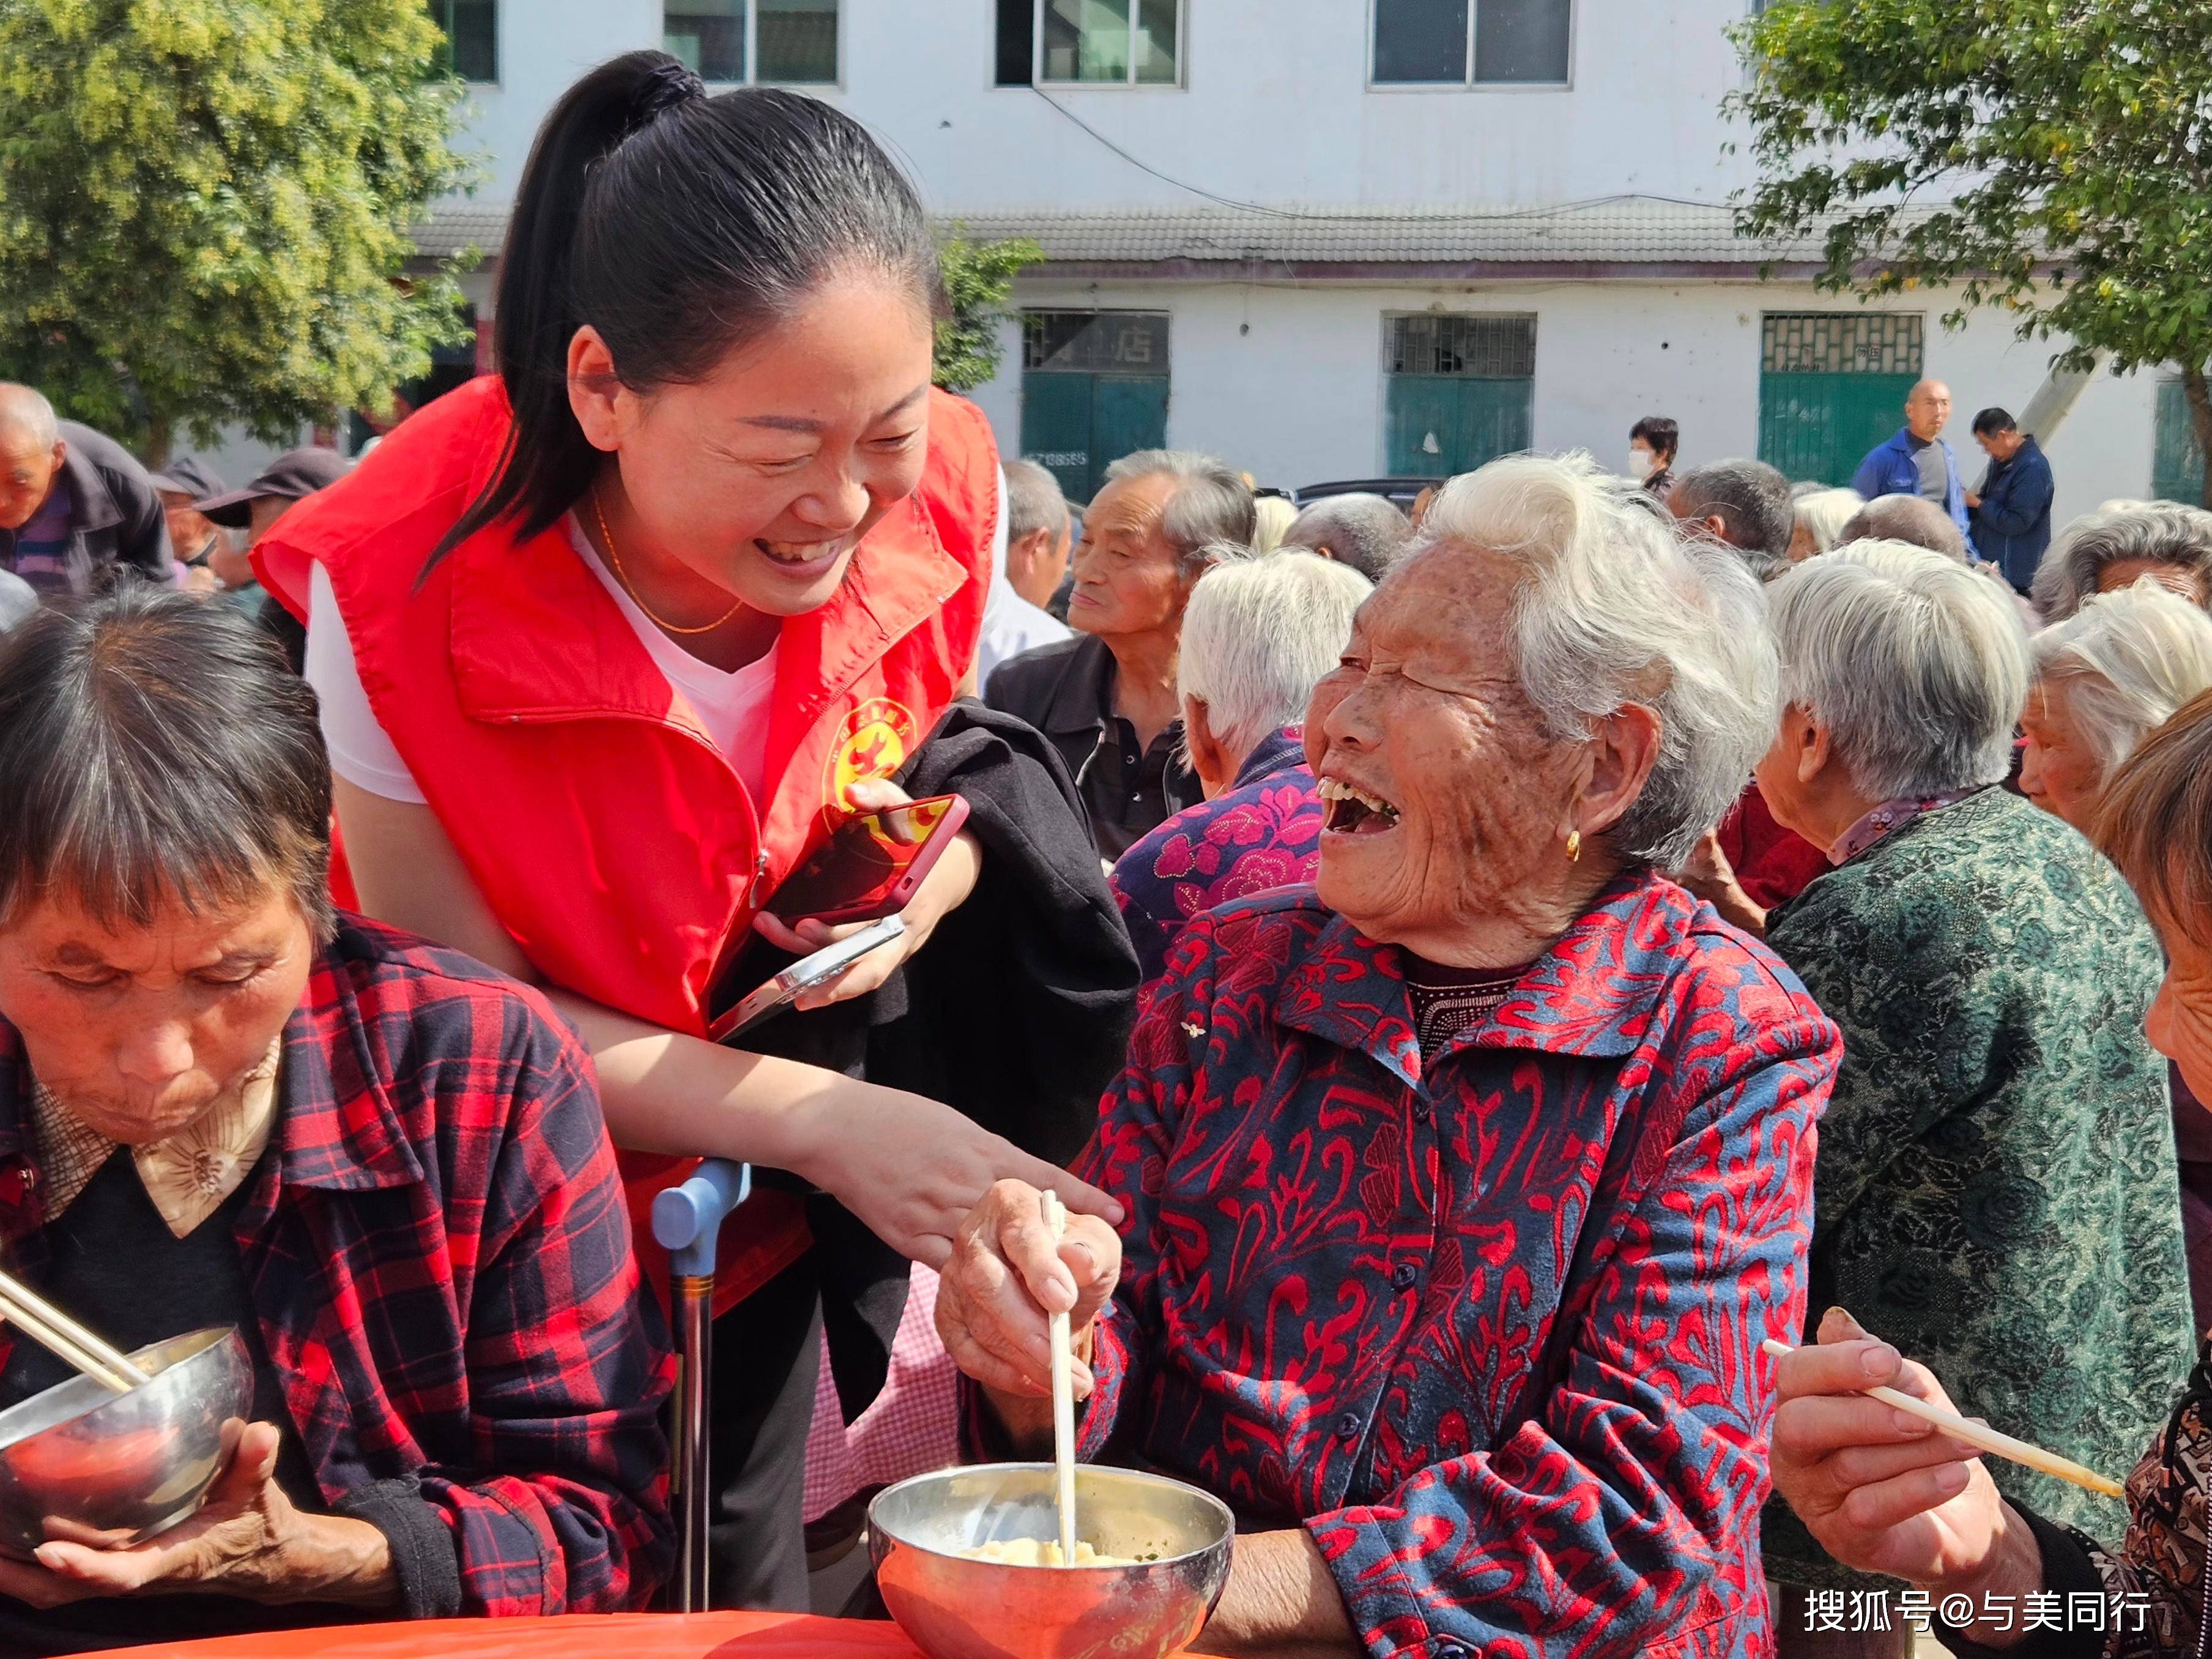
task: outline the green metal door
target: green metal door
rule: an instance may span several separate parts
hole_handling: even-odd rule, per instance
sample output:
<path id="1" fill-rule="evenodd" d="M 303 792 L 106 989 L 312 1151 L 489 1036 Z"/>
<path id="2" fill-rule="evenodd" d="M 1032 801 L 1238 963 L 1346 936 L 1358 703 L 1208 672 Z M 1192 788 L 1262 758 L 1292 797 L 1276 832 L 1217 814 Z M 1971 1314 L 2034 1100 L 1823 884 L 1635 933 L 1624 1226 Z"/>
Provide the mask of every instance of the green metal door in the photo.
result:
<path id="1" fill-rule="evenodd" d="M 1922 373 L 1925 322 L 1917 313 L 1770 313 L 1763 319 L 1759 456 L 1793 480 L 1846 486 L 1869 450 L 1895 432 L 1903 422 L 1903 404 Z"/>
<path id="2" fill-rule="evenodd" d="M 2202 505 L 2205 462 L 2196 441 L 2184 387 L 2178 379 L 2159 384 L 2155 412 L 2154 468 L 2152 490 L 2154 497 L 2194 506 Z"/>
<path id="3" fill-rule="evenodd" d="M 1526 317 L 1426 314 L 1389 319 L 1389 365 L 1385 398 L 1385 471 L 1399 477 L 1453 476 L 1530 447 L 1533 422 L 1534 319 Z"/>
<path id="4" fill-rule="evenodd" d="M 1096 494 L 1111 463 L 1137 450 L 1164 447 L 1170 388 L 1167 348 L 1168 318 L 1154 313 L 1038 313 L 1025 314 L 1021 450 L 1053 472 L 1071 501 L 1085 503 Z"/>

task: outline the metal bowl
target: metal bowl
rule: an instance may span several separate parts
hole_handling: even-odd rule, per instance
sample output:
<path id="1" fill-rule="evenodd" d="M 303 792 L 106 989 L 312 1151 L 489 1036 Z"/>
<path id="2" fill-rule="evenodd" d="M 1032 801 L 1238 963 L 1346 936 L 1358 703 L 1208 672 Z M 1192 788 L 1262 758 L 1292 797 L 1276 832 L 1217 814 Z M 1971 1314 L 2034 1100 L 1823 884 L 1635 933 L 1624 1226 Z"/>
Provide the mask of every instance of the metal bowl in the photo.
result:
<path id="1" fill-rule="evenodd" d="M 250 1413 L 254 1382 L 250 1352 L 236 1329 L 208 1328 L 140 1349 L 131 1356 L 151 1380 L 119 1395 L 89 1376 L 74 1377 L 0 1413 L 0 1551 L 27 1557 L 41 1543 L 63 1540 L 112 1547 L 138 1542 L 178 1523 L 198 1509 L 226 1454 L 225 1425 Z"/>
<path id="2" fill-rule="evenodd" d="M 1057 1538 L 1053 1465 L 1024 1463 L 956 1468 L 915 1478 L 885 1489 L 870 1505 L 870 1541 L 879 1589 L 893 1617 L 930 1659 L 1163 1659 L 1194 1641 L 1212 1611 L 1229 1574 L 1234 1525 L 1229 1509 L 1203 1492 L 1164 1477 L 1086 1465 L 1076 1470 L 1079 1539 L 1103 1554 L 1139 1559 L 1128 1567 L 1034 1567 L 964 1559 L 958 1552 L 994 1541 Z"/>

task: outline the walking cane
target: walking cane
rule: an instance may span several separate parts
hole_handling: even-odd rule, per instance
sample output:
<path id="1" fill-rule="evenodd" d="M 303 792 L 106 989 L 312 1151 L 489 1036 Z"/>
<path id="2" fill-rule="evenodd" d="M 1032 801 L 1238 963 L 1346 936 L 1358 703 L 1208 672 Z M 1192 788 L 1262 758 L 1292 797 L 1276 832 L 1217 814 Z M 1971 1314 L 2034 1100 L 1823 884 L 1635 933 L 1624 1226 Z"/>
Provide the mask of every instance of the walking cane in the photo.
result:
<path id="1" fill-rule="evenodd" d="M 708 1159 L 687 1181 L 658 1194 L 650 1215 L 654 1237 L 670 1255 L 672 1310 L 678 1359 L 672 1484 L 678 1522 L 678 1564 L 672 1590 L 677 1613 L 704 1612 L 708 1600 L 708 1534 L 711 1510 L 707 1417 L 710 1395 L 712 1308 L 718 1236 L 723 1221 L 749 1194 L 750 1167 L 727 1160 Z"/>

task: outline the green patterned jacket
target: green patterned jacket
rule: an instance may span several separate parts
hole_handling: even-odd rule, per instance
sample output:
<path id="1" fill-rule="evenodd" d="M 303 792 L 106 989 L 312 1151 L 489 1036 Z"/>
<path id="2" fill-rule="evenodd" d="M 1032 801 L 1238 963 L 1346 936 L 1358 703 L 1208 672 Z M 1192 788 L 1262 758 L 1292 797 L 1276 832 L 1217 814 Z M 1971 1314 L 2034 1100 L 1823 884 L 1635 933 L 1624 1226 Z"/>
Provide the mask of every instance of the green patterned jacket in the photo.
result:
<path id="1" fill-rule="evenodd" d="M 1819 1135 L 1808 1321 L 1833 1304 L 1934 1370 L 1963 1412 L 2122 1479 L 2166 1416 L 2195 1354 L 2165 1062 L 2147 1046 L 2141 1024 L 2163 970 L 2156 939 L 2118 872 L 2064 822 L 1995 787 L 1908 823 L 1812 884 L 1770 920 L 1769 939 L 1844 1032 L 1844 1060 Z M 2096 1536 L 2117 1535 L 2125 1517 L 2117 1503 L 1994 1458 L 1986 1466 L 2006 1494 Z M 1765 1554 L 1770 1576 L 1782 1582 L 1833 1587 L 1874 1584 L 1831 1562 L 1778 1498 L 1767 1509 Z"/>

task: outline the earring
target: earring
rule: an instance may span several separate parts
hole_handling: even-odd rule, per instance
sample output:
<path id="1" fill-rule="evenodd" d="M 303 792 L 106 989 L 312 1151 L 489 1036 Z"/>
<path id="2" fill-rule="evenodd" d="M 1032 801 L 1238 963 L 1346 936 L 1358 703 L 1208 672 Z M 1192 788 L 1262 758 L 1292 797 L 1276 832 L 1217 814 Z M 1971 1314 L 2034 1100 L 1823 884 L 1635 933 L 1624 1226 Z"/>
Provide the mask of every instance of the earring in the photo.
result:
<path id="1" fill-rule="evenodd" d="M 1566 839 L 1565 847 L 1566 854 L 1571 862 L 1578 862 L 1582 848 L 1582 837 L 1578 829 L 1571 830 Z"/>

